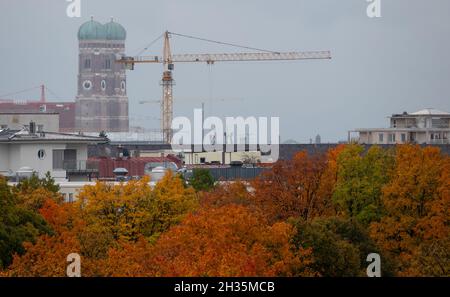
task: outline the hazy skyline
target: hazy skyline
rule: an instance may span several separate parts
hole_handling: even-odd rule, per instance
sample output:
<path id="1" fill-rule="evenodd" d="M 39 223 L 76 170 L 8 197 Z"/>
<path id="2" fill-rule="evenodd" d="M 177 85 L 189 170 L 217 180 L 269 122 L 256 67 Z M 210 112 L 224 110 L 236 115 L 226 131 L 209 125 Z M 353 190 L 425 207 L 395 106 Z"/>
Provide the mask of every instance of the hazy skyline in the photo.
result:
<path id="1" fill-rule="evenodd" d="M 333 59 L 329 61 L 218 63 L 211 68 L 203 64 L 175 64 L 174 114 L 192 117 L 193 109 L 200 107 L 203 100 L 206 104 L 206 112 L 218 116 L 280 116 L 281 140 L 292 139 L 306 143 L 320 133 L 323 143 L 346 139 L 348 130 L 365 127 L 387 127 L 386 117 L 393 113 L 410 112 L 429 107 L 450 111 L 450 61 L 446 54 L 450 51 L 450 22 L 448 15 L 450 4 L 449 0 L 382 0 L 382 19 L 369 19 L 366 14 L 367 1 L 363 0 L 245 0 L 171 0 L 149 1 L 82 0 L 82 18 L 68 18 L 66 14 L 67 1 L 63 0 L 1 0 L 0 5 L 0 52 L 3 60 L 0 72 L 0 95 L 45 83 L 56 94 L 47 94 L 51 100 L 73 101 L 77 91 L 78 55 L 77 28 L 93 15 L 97 21 L 107 22 L 112 16 L 127 29 L 127 54 L 134 55 L 165 30 L 249 46 L 279 51 L 331 50 Z M 140 100 L 158 100 L 161 96 L 160 80 L 162 68 L 157 65 L 137 65 L 136 70 L 127 74 L 131 124 L 138 124 L 155 129 L 159 127 L 159 104 L 139 105 Z M 171 40 L 174 53 L 233 52 L 234 48 L 216 46 L 175 37 Z M 143 54 L 161 55 L 162 45 L 160 41 Z M 39 98 L 38 90 L 17 96 L 16 99 Z M 212 93 L 212 108 L 209 101 Z"/>

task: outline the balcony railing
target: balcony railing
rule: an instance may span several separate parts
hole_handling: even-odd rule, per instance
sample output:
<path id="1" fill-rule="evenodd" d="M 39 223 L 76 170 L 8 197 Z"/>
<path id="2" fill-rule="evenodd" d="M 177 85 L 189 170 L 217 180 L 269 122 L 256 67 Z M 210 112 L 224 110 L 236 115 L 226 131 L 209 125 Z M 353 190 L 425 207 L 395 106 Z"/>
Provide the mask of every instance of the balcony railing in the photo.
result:
<path id="1" fill-rule="evenodd" d="M 99 169 L 99 161 L 97 160 L 66 160 L 64 161 L 63 162 L 63 169 L 67 171 L 92 171 L 98 171 Z"/>
<path id="2" fill-rule="evenodd" d="M 435 140 L 431 140 L 430 139 L 429 144 L 450 144 L 450 140 L 448 139 L 433 139 Z"/>

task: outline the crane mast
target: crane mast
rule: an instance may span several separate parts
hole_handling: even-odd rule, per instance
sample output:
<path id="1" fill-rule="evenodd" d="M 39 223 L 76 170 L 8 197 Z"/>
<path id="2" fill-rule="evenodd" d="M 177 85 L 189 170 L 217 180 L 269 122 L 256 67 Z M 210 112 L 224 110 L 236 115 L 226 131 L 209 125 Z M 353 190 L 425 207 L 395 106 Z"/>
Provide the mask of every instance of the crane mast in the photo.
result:
<path id="1" fill-rule="evenodd" d="M 296 60 L 304 60 L 331 59 L 331 55 L 330 51 L 287 52 L 275 52 L 240 46 L 232 44 L 214 41 L 170 32 L 166 31 L 162 36 L 164 36 L 163 56 L 140 56 L 136 57 L 122 56 L 117 59 L 116 62 L 125 64 L 126 69 L 133 70 L 136 63 L 156 63 L 163 64 L 163 76 L 160 84 L 163 91 L 161 103 L 161 127 L 164 142 L 170 143 L 172 136 L 172 130 L 171 126 L 173 117 L 173 87 L 175 83 L 173 79 L 172 72 L 174 69 L 174 63 L 181 63 L 186 62 L 190 63 L 199 62 L 203 62 L 209 64 L 213 64 L 217 62 L 250 61 L 273 61 Z M 263 52 L 232 53 L 214 54 L 180 54 L 172 55 L 170 44 L 170 34 L 211 42 L 239 47 L 261 51 Z"/>
<path id="2" fill-rule="evenodd" d="M 164 35 L 163 61 L 164 69 L 161 84 L 163 91 L 161 106 L 161 126 L 163 137 L 164 142 L 169 143 L 172 138 L 172 130 L 171 126 L 173 117 L 173 91 L 174 79 L 173 81 L 172 71 L 174 68 L 170 46 L 169 36 L 169 32 L 167 30 Z"/>

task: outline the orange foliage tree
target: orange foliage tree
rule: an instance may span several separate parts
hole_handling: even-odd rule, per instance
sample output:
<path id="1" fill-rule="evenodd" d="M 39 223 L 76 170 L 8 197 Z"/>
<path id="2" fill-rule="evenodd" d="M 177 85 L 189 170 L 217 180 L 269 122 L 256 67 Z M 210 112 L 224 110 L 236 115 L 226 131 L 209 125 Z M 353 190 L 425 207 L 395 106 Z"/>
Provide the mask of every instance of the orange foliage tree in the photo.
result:
<path id="1" fill-rule="evenodd" d="M 296 154 L 292 160 L 288 161 L 279 161 L 273 166 L 272 170 L 255 179 L 251 184 L 254 190 L 250 198 L 267 216 L 272 221 L 282 221 L 292 217 L 300 217 L 305 220 L 309 220 L 315 217 L 325 215 L 332 212 L 332 204 L 331 197 L 334 183 L 332 169 L 328 167 L 326 154 L 318 154 L 310 155 L 306 152 L 301 152 Z"/>
<path id="2" fill-rule="evenodd" d="M 423 148 L 411 145 L 397 146 L 395 171 L 391 180 L 384 188 L 382 200 L 384 205 L 386 214 L 380 221 L 371 224 L 371 235 L 383 249 L 397 259 L 399 275 L 450 275 L 450 265 L 448 251 L 450 231 L 449 176 L 449 156 L 442 156 L 438 148 L 430 147 Z"/>
<path id="3" fill-rule="evenodd" d="M 120 276 L 139 275 L 137 276 L 259 276 L 292 275 L 296 273 L 302 275 L 310 275 L 314 274 L 307 267 L 311 262 L 311 251 L 300 249 L 296 251 L 289 241 L 295 229 L 290 225 L 285 223 L 267 224 L 264 218 L 260 217 L 243 206 L 232 205 L 215 208 L 206 208 L 188 216 L 181 224 L 172 228 L 160 237 L 156 244 L 150 248 L 145 242 L 141 242 L 136 246 L 125 245 L 120 249 L 110 251 L 106 267 L 113 268 L 109 275 Z"/>
<path id="4" fill-rule="evenodd" d="M 39 212 L 51 226 L 54 232 L 53 236 L 40 236 L 35 244 L 26 244 L 27 252 L 22 256 L 16 256 L 9 271 L 10 275 L 27 276 L 64 276 L 67 264 L 65 257 L 71 253 L 79 253 L 82 258 L 82 274 L 86 276 L 91 275 L 102 275 L 106 272 L 101 270 L 99 265 L 107 258 L 109 250 L 129 242 L 134 244 L 141 237 L 148 241 L 154 241 L 163 232 L 171 226 L 181 221 L 187 212 L 195 210 L 198 204 L 194 189 L 185 188 L 182 180 L 169 174 L 151 190 L 147 178 L 140 181 L 132 181 L 118 185 L 98 183 L 94 186 L 87 186 L 79 193 L 79 199 L 76 203 L 59 205 L 49 198 Z"/>

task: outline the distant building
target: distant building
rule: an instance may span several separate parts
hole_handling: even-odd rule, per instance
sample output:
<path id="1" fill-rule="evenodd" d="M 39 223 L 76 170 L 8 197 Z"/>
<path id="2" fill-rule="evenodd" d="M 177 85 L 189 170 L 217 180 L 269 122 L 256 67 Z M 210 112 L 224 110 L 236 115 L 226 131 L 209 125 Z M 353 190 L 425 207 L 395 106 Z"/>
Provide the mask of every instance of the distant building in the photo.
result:
<path id="1" fill-rule="evenodd" d="M 29 128 L 29 122 L 35 122 L 37 132 L 45 131 L 48 132 L 59 132 L 59 114 L 55 113 L 39 112 L 40 113 L 32 112 L 6 112 L 0 111 L 0 129 L 20 130 L 25 127 Z"/>
<path id="2" fill-rule="evenodd" d="M 53 178 L 61 180 L 82 179 L 89 179 L 91 173 L 99 172 L 97 168 L 88 162 L 88 145 L 103 143 L 107 142 L 107 138 L 52 132 L 38 131 L 34 123 L 30 123 L 27 128 L 18 131 L 7 129 L 0 129 L 0 174 L 11 177 L 15 177 L 25 168 L 29 171 L 38 173 L 39 177 L 44 177 L 48 171 Z"/>
<path id="3" fill-rule="evenodd" d="M 113 132 L 128 132 L 129 128 L 128 103 L 128 99 L 126 89 L 126 73 L 124 64 L 120 64 L 115 62 L 118 55 L 123 55 L 125 51 L 125 47 L 126 31 L 120 24 L 112 20 L 108 23 L 102 24 L 91 19 L 91 20 L 81 25 L 78 32 L 79 50 L 78 94 L 76 98 L 76 131 L 89 132 L 98 132 L 102 131 Z"/>
<path id="4" fill-rule="evenodd" d="M 0 125 L 8 125 L 6 114 L 11 114 L 11 120 L 24 125 L 33 120 L 39 124 L 38 118 L 43 120 L 46 116 L 52 118 L 49 114 L 58 114 L 58 129 L 55 131 L 54 126 L 48 126 L 43 130 L 54 132 L 75 132 L 75 102 L 52 102 L 30 101 L 19 101 L 15 102 L 12 100 L 0 101 Z M 24 126 L 18 127 L 15 122 L 13 126 L 9 125 L 10 130 L 18 129 L 19 130 Z M 30 118 L 34 113 L 34 119 Z M 54 122 L 55 118 L 50 121 Z M 29 113 L 29 117 L 25 115 Z M 12 115 L 16 113 L 16 116 Z M 18 115 L 22 114 L 22 116 Z"/>
<path id="5" fill-rule="evenodd" d="M 411 113 L 405 112 L 401 114 L 395 114 L 390 117 L 390 128 L 357 129 L 349 132 L 349 141 L 355 140 L 362 144 L 398 144 L 407 143 L 430 144 L 450 144 L 450 113 L 430 108 Z M 358 135 L 355 139 L 351 136 L 355 131 Z"/>
<path id="6" fill-rule="evenodd" d="M 321 137 L 318 133 L 318 135 L 316 135 L 315 140 L 315 144 L 321 144 Z"/>
<path id="7" fill-rule="evenodd" d="M 251 164 L 256 164 L 264 161 L 268 162 L 262 155 L 260 151 L 249 151 L 227 152 L 220 151 L 212 152 L 190 152 L 186 151 L 180 154 L 185 165 L 215 164 L 216 165 L 222 164 L 223 165 L 228 165 L 234 162 L 239 162 Z"/>

